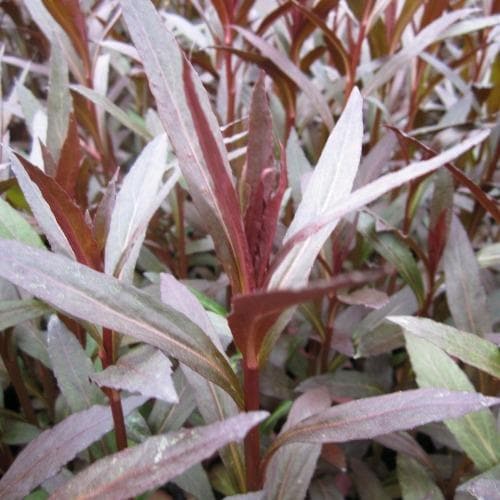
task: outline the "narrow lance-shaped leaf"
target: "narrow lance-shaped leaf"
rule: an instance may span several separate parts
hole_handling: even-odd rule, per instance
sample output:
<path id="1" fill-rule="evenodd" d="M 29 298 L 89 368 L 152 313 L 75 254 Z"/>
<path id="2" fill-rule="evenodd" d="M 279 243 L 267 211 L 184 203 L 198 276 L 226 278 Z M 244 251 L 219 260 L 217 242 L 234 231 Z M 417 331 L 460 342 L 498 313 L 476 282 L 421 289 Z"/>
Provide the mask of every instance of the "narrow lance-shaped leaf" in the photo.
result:
<path id="1" fill-rule="evenodd" d="M 172 365 L 169 359 L 160 351 L 148 346 L 141 346 L 120 357 L 116 363 L 101 372 L 91 374 L 89 378 L 100 386 L 109 387 L 134 393 L 139 393 L 145 397 L 160 399 L 169 403 L 178 403 L 178 397 L 171 377 Z"/>
<path id="2" fill-rule="evenodd" d="M 464 483 L 457 488 L 457 493 L 465 492 L 468 493 L 476 498 L 495 498 L 500 488 L 500 464 L 475 477 Z"/>
<path id="3" fill-rule="evenodd" d="M 362 118 L 362 99 L 358 89 L 354 88 L 342 114 L 326 143 L 308 184 L 305 192 L 290 226 L 284 238 L 284 243 L 290 240 L 305 227 L 314 222 L 319 217 L 327 213 L 350 193 L 360 161 L 363 131 Z M 318 253 L 336 224 L 336 220 L 324 228 L 307 241 L 296 245 L 290 253 L 282 260 L 274 271 L 268 283 L 268 288 L 280 288 L 296 286 L 306 281 Z"/>
<path id="4" fill-rule="evenodd" d="M 106 273 L 131 281 L 137 258 L 145 236 L 148 223 L 156 210 L 177 180 L 178 174 L 172 177 L 164 183 L 163 176 L 168 169 L 167 164 L 167 135 L 162 134 L 147 144 L 125 177 L 115 201 L 105 248 L 105 269 Z"/>
<path id="5" fill-rule="evenodd" d="M 378 70 L 363 91 L 364 95 L 368 95 L 374 92 L 380 86 L 388 81 L 403 67 L 413 58 L 414 58 L 428 46 L 435 42 L 442 33 L 451 25 L 461 18 L 466 16 L 472 12 L 472 9 L 463 9 L 454 12 L 448 13 L 440 17 L 424 28 L 411 42 L 404 46 L 402 50 L 387 60 Z"/>
<path id="6" fill-rule="evenodd" d="M 275 259 L 277 271 L 283 266 L 282 262 L 286 260 L 288 256 L 299 243 L 315 237 L 315 235 L 344 216 L 367 205 L 386 193 L 408 182 L 431 172 L 456 158 L 471 148 L 484 141 L 490 134 L 490 130 L 484 130 L 475 134 L 451 148 L 430 159 L 417 162 L 396 172 L 387 174 L 353 192 L 340 200 L 335 202 L 325 215 L 319 216 L 315 222 L 310 222 L 303 227 L 287 240 Z"/>
<path id="7" fill-rule="evenodd" d="M 401 326 L 407 334 L 422 338 L 443 350 L 451 356 L 455 357 L 466 363 L 492 375 L 497 378 L 500 378 L 500 350 L 495 344 L 476 335 L 458 330 L 445 324 L 436 322 L 426 318 L 419 318 L 408 316 L 393 316 L 386 319 Z"/>
<path id="8" fill-rule="evenodd" d="M 269 414 L 266 412 L 244 413 L 227 420 L 206 426 L 182 430 L 164 435 L 151 437 L 141 444 L 100 460 L 83 471 L 54 492 L 52 499 L 74 498 L 87 499 L 108 499 L 134 496 L 159 486 L 167 482 L 202 460 L 209 457 L 220 448 L 233 441 L 241 441 L 249 430 L 264 419 Z"/>
<path id="9" fill-rule="evenodd" d="M 29 299 L 24 300 L 0 301 L 0 331 L 4 330 L 22 322 L 37 318 L 51 310 L 48 306 L 37 300 Z"/>
<path id="10" fill-rule="evenodd" d="M 20 176 L 19 167 L 24 169 L 32 183 L 37 186 L 44 200 L 48 205 L 47 209 L 51 211 L 51 215 L 56 219 L 58 225 L 63 232 L 77 260 L 95 269 L 99 269 L 101 265 L 101 261 L 96 242 L 81 210 L 73 201 L 65 191 L 59 186 L 55 180 L 48 176 L 41 170 L 33 165 L 22 157 L 18 156 L 19 164 L 13 163 L 16 167 L 16 175 Z M 35 210 L 36 206 L 32 206 L 38 221 L 38 212 Z"/>
<path id="11" fill-rule="evenodd" d="M 210 424 L 218 421 L 222 421 L 237 414 L 239 410 L 227 393 L 186 366 L 181 365 L 182 370 L 188 381 L 195 396 L 197 406 L 205 422 Z M 161 274 L 161 296 L 163 302 L 189 316 L 212 340 L 215 346 L 219 349 L 222 356 L 227 359 L 221 344 L 206 312 L 192 293 L 181 283 L 172 276 L 167 274 Z M 236 443 L 231 443 L 220 452 L 222 459 L 234 481 L 240 487 L 245 487 L 245 471 L 241 446 Z"/>
<path id="12" fill-rule="evenodd" d="M 48 96 L 47 99 L 47 116 L 48 120 L 47 131 L 47 145 L 56 163 L 60 156 L 61 150 L 68 132 L 69 117 L 71 109 L 71 99 L 69 89 L 68 67 L 58 43 L 54 43 L 51 47 L 50 72 Z"/>
<path id="13" fill-rule="evenodd" d="M 20 161 L 16 155 L 11 154 L 11 166 L 26 199 L 38 223 L 49 242 L 52 249 L 70 257 L 75 258 L 74 252 L 67 238 L 58 223 L 49 205 L 42 194 L 40 189 L 31 179 Z"/>
<path id="14" fill-rule="evenodd" d="M 126 334 L 163 350 L 210 380 L 220 385 L 240 404 L 241 400 L 237 378 L 229 364 L 202 330 L 185 316 L 172 308 L 162 304 L 150 295 L 107 275 L 99 273 L 59 255 L 55 255 L 47 251 L 42 251 L 14 242 L 0 240 L 0 252 L 3 257 L 0 261 L 0 275 L 38 297 L 68 314 L 86 321 L 91 321 L 104 327 Z"/>
<path id="15" fill-rule="evenodd" d="M 284 445 L 295 442 L 312 442 L 316 443 L 337 442 L 344 442 L 359 439 L 368 439 L 395 431 L 410 429 L 423 424 L 450 418 L 454 418 L 495 405 L 500 404 L 500 398 L 488 397 L 474 393 L 429 388 L 404 391 L 355 401 L 331 407 L 327 410 L 307 418 L 278 437 L 271 446 L 266 456 L 267 461 L 277 449 Z"/>
<path id="16" fill-rule="evenodd" d="M 77 412 L 89 408 L 93 405 L 101 402 L 99 389 L 94 385 L 90 383 L 89 378 L 94 371 L 92 362 L 76 338 L 54 314 L 50 319 L 48 325 L 47 346 L 53 372 L 59 387 L 72 412 Z"/>
<path id="17" fill-rule="evenodd" d="M 473 395 L 478 395 L 474 391 L 474 387 L 465 374 L 447 354 L 426 340 L 405 333 L 406 347 L 410 357 L 412 366 L 417 378 L 417 382 L 420 387 L 437 387 L 451 390 L 468 391 Z M 495 420 L 491 411 L 485 407 L 481 411 L 469 414 L 457 419 L 452 420 L 446 419 L 445 424 L 453 434 L 461 447 L 482 472 L 500 461 L 500 436 L 496 429 Z"/>
<path id="18" fill-rule="evenodd" d="M 481 336 L 492 331 L 492 327 L 487 306 L 486 294 L 480 279 L 480 269 L 469 239 L 458 218 L 454 217 L 452 220 L 447 244 L 444 252 L 443 261 L 445 274 L 446 294 L 448 305 L 457 328 L 463 331 L 472 332 Z"/>
<path id="19" fill-rule="evenodd" d="M 294 443 L 289 446 L 283 447 L 274 455 L 267 469 L 264 488 L 269 498 L 274 498 L 282 500 L 293 500 L 305 497 L 316 466 L 316 462 L 321 452 L 321 445 L 313 443 Z M 302 395 L 294 402 L 281 433 L 285 433 L 289 429 L 311 415 L 323 411 L 330 406 L 331 401 L 328 392 L 325 388 L 315 388 Z"/>
<path id="20" fill-rule="evenodd" d="M 218 256 L 231 280 L 235 290 L 249 291 L 252 287 L 250 259 L 235 189 L 232 183 L 230 166 L 217 121 L 210 104 L 208 96 L 198 75 L 182 53 L 174 37 L 167 29 L 150 0 L 121 0 L 122 10 L 129 32 L 143 62 L 145 71 L 157 104 L 159 115 L 168 134 L 190 193 L 199 212 L 202 216 L 214 241 Z"/>
<path id="21" fill-rule="evenodd" d="M 106 406 L 95 405 L 88 409 L 70 416 L 52 428 L 45 431 L 32 441 L 20 452 L 11 466 L 0 481 L 0 498 L 7 500 L 16 500 L 24 497 L 45 480 L 55 475 L 63 466 L 113 428 L 113 421 L 110 408 Z M 123 409 L 125 416 L 145 401 L 143 397 L 131 397 L 123 401 Z"/>

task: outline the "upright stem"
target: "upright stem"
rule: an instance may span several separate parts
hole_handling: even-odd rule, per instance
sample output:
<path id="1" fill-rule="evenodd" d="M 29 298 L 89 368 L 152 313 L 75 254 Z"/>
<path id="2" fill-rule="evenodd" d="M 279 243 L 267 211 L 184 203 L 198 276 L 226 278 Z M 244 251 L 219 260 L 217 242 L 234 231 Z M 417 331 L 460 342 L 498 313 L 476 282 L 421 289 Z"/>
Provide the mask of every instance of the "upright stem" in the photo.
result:
<path id="1" fill-rule="evenodd" d="M 259 427 L 254 427 L 247 435 L 244 442 L 246 468 L 247 486 L 248 491 L 255 491 L 260 489 L 262 484 L 262 480 L 260 472 L 260 444 Z M 250 366 L 244 361 L 243 371 L 244 379 L 244 385 L 245 407 L 245 411 L 254 411 L 258 410 L 260 405 L 259 382 L 259 370 L 258 366 Z"/>
<path id="2" fill-rule="evenodd" d="M 113 418 L 116 441 L 116 444 L 119 451 L 125 449 L 127 446 L 127 441 L 126 430 L 122 405 L 119 391 L 106 387 L 104 391 L 109 400 Z M 104 368 L 108 367 L 114 363 L 114 333 L 111 329 L 103 328 L 103 353 L 102 360 Z"/>
<path id="3" fill-rule="evenodd" d="M 0 338 L 0 355 L 4 364 L 12 384 L 13 385 L 19 400 L 19 402 L 28 422 L 38 427 L 38 422 L 37 417 L 32 405 L 18 365 L 16 355 L 11 346 L 11 341 L 12 329 L 8 329 Z"/>

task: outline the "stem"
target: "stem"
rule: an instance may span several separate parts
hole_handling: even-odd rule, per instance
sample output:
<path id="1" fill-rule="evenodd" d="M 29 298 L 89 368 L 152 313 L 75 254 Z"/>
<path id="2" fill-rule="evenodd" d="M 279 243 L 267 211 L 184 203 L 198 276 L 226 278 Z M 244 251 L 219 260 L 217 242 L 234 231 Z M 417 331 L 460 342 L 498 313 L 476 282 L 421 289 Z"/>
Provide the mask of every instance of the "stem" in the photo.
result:
<path id="1" fill-rule="evenodd" d="M 103 388 L 104 391 L 109 400 L 113 418 L 116 442 L 117 447 L 119 451 L 127 448 L 127 438 L 122 405 L 119 391 L 109 388 Z M 106 368 L 114 363 L 114 340 L 115 334 L 111 329 L 103 328 L 103 353 L 101 358 L 103 363 L 103 367 Z"/>
<path id="2" fill-rule="evenodd" d="M 250 491 L 255 491 L 261 489 L 262 480 L 260 472 L 260 442 L 259 429 L 258 426 L 250 430 L 245 438 L 244 443 L 246 468 L 247 488 Z M 259 369 L 257 365 L 251 367 L 244 359 L 243 373 L 244 381 L 245 411 L 253 411 L 258 410 L 260 405 L 259 382 Z"/>
<path id="3" fill-rule="evenodd" d="M 32 405 L 18 365 L 15 353 L 11 347 L 11 339 L 12 329 L 10 328 L 1 336 L 0 343 L 0 355 L 4 364 L 12 384 L 13 385 L 19 400 L 19 402 L 28 422 L 38 427 L 38 420 Z"/>

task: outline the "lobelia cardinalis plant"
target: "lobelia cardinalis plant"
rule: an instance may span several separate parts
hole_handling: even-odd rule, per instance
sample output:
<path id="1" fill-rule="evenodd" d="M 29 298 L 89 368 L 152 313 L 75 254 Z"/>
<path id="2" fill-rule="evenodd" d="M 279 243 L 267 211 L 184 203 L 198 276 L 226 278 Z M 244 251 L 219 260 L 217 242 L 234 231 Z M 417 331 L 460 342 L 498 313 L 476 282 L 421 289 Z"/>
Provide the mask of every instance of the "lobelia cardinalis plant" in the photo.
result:
<path id="1" fill-rule="evenodd" d="M 382 497 L 449 494 L 456 490 L 488 492 L 490 478 L 497 478 L 500 449 L 494 414 L 500 359 L 477 258 L 484 267 L 498 264 L 498 245 L 486 246 L 477 257 L 470 242 L 482 219 L 500 220 L 497 204 L 484 188 L 493 178 L 499 139 L 482 115 L 499 104 L 476 96 L 452 69 L 469 62 L 469 52 L 447 66 L 437 58 L 437 50 L 451 50 L 445 41 L 479 31 L 483 45 L 476 72 L 492 62 L 487 31 L 499 17 L 466 9 L 414 5 L 410 2 L 281 3 L 255 19 L 259 2 L 212 1 L 213 10 L 196 2 L 184 7 L 185 20 L 155 7 L 150 0 L 97 1 L 86 13 L 78 2 L 37 1 L 24 5 L 50 47 L 49 86 L 46 111 L 25 84 L 29 65 L 16 84 L 14 92 L 33 142 L 28 156 L 17 139 L 3 150 L 13 176 L 1 181 L 5 199 L 0 198 L 1 353 L 6 378 L 14 388 L 21 411 L 17 415 L 6 405 L 3 420 L 1 497 L 18 498 L 34 493 L 59 498 L 128 498 L 173 483 L 196 498 L 214 498 L 213 489 L 227 495 L 250 492 L 248 498 L 320 498 L 325 487 L 331 498 L 356 494 L 369 499 L 366 483 Z M 483 120 L 469 133 L 461 132 L 455 115 L 445 113 L 435 129 L 425 100 L 434 92 L 444 103 L 457 100 L 457 115 Z M 463 460 L 451 475 L 442 475 L 431 452 L 444 445 Z M 468 190 L 475 205 L 462 222 L 453 211 L 454 181 Z M 382 459 L 388 484 L 383 484 L 372 469 L 378 446 L 398 454 L 395 474 Z M 457 134 L 439 153 L 416 138 L 432 131 L 451 129 Z M 288 57 L 264 35 L 273 27 L 280 33 L 286 26 Z M 216 104 L 226 124 L 222 131 L 209 93 L 210 77 L 219 77 Z M 125 88 L 135 98 L 135 114 L 127 113 L 115 103 Z M 482 185 L 464 169 L 473 162 L 484 164 Z M 299 129 L 316 164 L 312 169 L 296 134 Z M 413 77 L 404 83 L 401 68 L 416 58 Z M 463 101 L 442 84 L 443 75 L 464 94 Z M 398 169 L 383 172 L 399 144 Z M 308 75 L 335 68 L 337 81 Z M 220 265 L 219 279 L 188 281 L 189 276 L 209 276 Z M 129 155 L 137 157 L 126 173 L 116 165 Z M 11 19 L 23 19 L 25 12 L 9 2 Z M 360 453 L 342 444 L 356 440 L 367 444 Z M 195 44 L 187 54 L 178 42 L 185 36 Z M 250 90 L 250 63 L 261 67 Z M 27 444 L 14 458 L 8 445 Z M 325 44 L 314 46 L 314 31 L 321 33 Z M 31 225 L 20 212 L 29 208 L 34 217 Z M 363 54 L 370 50 L 374 75 Z M 381 139 L 383 117 L 390 123 Z M 400 47 L 402 34 L 414 38 Z M 207 56 L 215 43 L 215 62 Z M 206 25 L 187 22 L 199 16 Z M 451 314 L 454 327 L 443 324 Z M 20 65 L 19 57 L 5 60 Z"/>

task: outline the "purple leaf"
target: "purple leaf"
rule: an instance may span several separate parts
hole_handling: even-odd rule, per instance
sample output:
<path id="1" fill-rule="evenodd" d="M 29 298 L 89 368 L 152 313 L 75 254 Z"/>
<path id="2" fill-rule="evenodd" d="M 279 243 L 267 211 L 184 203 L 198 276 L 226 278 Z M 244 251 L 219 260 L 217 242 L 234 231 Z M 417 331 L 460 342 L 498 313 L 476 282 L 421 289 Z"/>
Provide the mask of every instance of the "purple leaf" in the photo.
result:
<path id="1" fill-rule="evenodd" d="M 95 404 L 101 404 L 102 396 L 101 391 L 89 382 L 89 378 L 94 372 L 92 362 L 76 338 L 55 314 L 50 319 L 48 324 L 47 349 L 54 375 L 62 394 L 73 412 L 81 411 Z"/>
<path id="2" fill-rule="evenodd" d="M 55 475 L 63 466 L 74 458 L 76 454 L 85 449 L 113 428 L 113 422 L 110 407 L 95 405 L 88 409 L 70 416 L 52 428 L 45 431 L 27 445 L 20 453 L 0 481 L 0 498 L 7 500 L 13 500 L 24 497 L 37 486 L 47 479 Z M 141 397 L 132 397 L 123 401 L 123 410 L 126 415 L 146 401 Z"/>
<path id="3" fill-rule="evenodd" d="M 241 441 L 249 430 L 264 419 L 269 414 L 266 412 L 254 412 L 239 415 L 227 420 L 206 426 L 182 430 L 159 436 L 152 437 L 136 447 L 125 450 L 100 460 L 83 471 L 56 491 L 51 498 L 57 499 L 68 498 L 106 499 L 121 498 L 129 498 L 159 486 L 174 478 L 202 460 L 209 457 L 220 448 L 233 441 Z"/>
<path id="4" fill-rule="evenodd" d="M 150 0 L 121 0 L 122 10 L 129 32 L 143 62 L 152 92 L 155 97 L 160 117 L 175 151 L 182 172 L 198 210 L 202 215 L 215 244 L 218 255 L 236 291 L 246 291 L 252 288 L 251 277 L 249 271 L 250 259 L 235 189 L 232 183 L 230 166 L 217 120 L 211 108 L 208 96 L 199 77 L 191 65 L 184 57 L 174 37 L 167 29 Z"/>
<path id="5" fill-rule="evenodd" d="M 161 351 L 147 346 L 140 346 L 119 358 L 115 365 L 110 366 L 103 371 L 90 376 L 91 380 L 102 387 L 109 387 L 134 393 L 138 393 L 146 397 L 160 399 L 169 403 L 178 403 L 178 397 L 171 376 L 171 362 Z"/>
<path id="6" fill-rule="evenodd" d="M 294 443 L 289 446 L 281 448 L 273 457 L 266 471 L 265 490 L 269 498 L 278 498 L 282 500 L 293 500 L 305 497 L 310 482 L 314 473 L 317 460 L 321 452 L 321 445 L 313 443 Z M 329 407 L 331 402 L 328 391 L 323 388 L 317 388 L 309 391 L 299 397 L 294 403 L 291 409 L 286 422 L 281 432 L 283 433 L 312 414 L 322 411 Z"/>
<path id="7" fill-rule="evenodd" d="M 480 269 L 470 241 L 458 218 L 453 217 L 445 250 L 443 260 L 445 274 L 446 294 L 448 305 L 457 328 L 463 331 L 474 333 L 481 336 L 492 331 L 492 327 L 487 306 L 486 294 L 480 279 Z"/>
<path id="8" fill-rule="evenodd" d="M 222 386 L 236 401 L 240 402 L 239 383 L 230 365 L 202 330 L 185 315 L 162 303 L 150 295 L 107 275 L 99 273 L 59 255 L 29 247 L 13 241 L 0 241 L 0 275 L 50 304 L 73 316 L 128 335 L 165 351 L 210 380 Z"/>
<path id="9" fill-rule="evenodd" d="M 277 450 L 284 445 L 296 442 L 312 442 L 316 443 L 343 442 L 359 439 L 368 439 L 391 432 L 408 429 L 430 422 L 456 418 L 471 412 L 475 412 L 500 403 L 500 398 L 488 397 L 476 393 L 452 391 L 431 388 L 406 391 L 359 400 L 335 406 L 306 419 L 279 436 L 269 449 L 267 459 Z"/>

